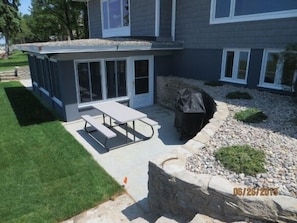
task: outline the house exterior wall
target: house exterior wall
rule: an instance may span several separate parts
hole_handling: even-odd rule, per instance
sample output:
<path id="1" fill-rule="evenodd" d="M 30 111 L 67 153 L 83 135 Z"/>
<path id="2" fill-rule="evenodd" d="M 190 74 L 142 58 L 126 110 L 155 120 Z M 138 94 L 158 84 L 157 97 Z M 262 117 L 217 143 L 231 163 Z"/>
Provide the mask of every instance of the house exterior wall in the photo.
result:
<path id="1" fill-rule="evenodd" d="M 176 25 L 176 41 L 184 41 L 184 48 L 212 49 L 233 48 L 282 48 L 289 43 L 296 42 L 297 30 L 297 18 L 278 19 L 262 20 L 250 22 L 242 22 L 223 24 L 216 24 L 210 25 L 210 14 L 211 0 L 205 0 L 191 1 L 189 0 L 177 0 Z"/>
<path id="2" fill-rule="evenodd" d="M 159 36 L 163 38 L 170 38 L 171 36 L 171 31 L 172 13 L 172 0 L 161 0 L 160 3 L 160 27 Z"/>
<path id="3" fill-rule="evenodd" d="M 37 55 L 29 56 L 29 62 L 33 84 L 33 90 L 35 95 L 48 107 L 52 109 L 61 120 L 67 121 L 71 121 L 79 119 L 81 115 L 86 113 L 89 114 L 98 115 L 99 113 L 90 106 L 86 107 L 86 106 L 81 107 L 78 101 L 78 94 L 75 66 L 75 61 L 98 61 L 102 60 L 103 61 L 111 59 L 115 61 L 118 57 L 122 60 L 127 60 L 127 65 L 132 60 L 129 58 L 136 58 L 140 56 L 149 56 L 154 55 L 154 69 L 152 73 L 162 75 L 170 75 L 171 73 L 170 69 L 171 51 L 136 51 L 134 52 L 110 52 L 88 53 L 60 54 L 52 55 L 51 59 L 49 59 L 44 55 Z M 56 99 L 54 99 L 54 94 L 53 83 L 51 79 L 50 71 L 45 72 L 46 68 L 43 69 L 43 72 L 37 71 L 36 64 L 38 60 L 42 61 L 46 60 L 47 62 L 51 60 L 57 62 L 57 67 L 56 74 L 58 86 L 60 90 L 60 96 L 58 104 Z M 48 74 L 48 85 L 50 86 L 47 90 L 47 94 L 40 84 L 42 83 L 41 79 L 46 77 L 44 76 Z M 131 80 L 131 76 L 127 76 L 127 80 Z M 131 75 L 131 72 L 127 72 L 127 75 Z"/>
<path id="4" fill-rule="evenodd" d="M 131 36 L 140 37 L 155 37 L 155 1 L 139 0 L 130 0 L 130 24 Z M 102 38 L 102 32 L 101 9 L 101 0 L 90 0 L 88 3 L 89 27 L 89 34 L 90 38 Z M 165 0 L 168 1 L 170 0 Z"/>
<path id="5" fill-rule="evenodd" d="M 78 119 L 80 117 L 78 109 L 77 100 L 77 94 L 74 67 L 73 61 L 69 60 L 70 61 L 59 61 L 59 67 L 58 65 L 60 81 L 60 86 L 62 98 L 64 109 L 64 114 L 65 112 L 64 118 L 66 121 L 70 121 Z"/>
<path id="6" fill-rule="evenodd" d="M 251 88 L 256 88 L 259 83 L 259 81 L 261 70 L 262 59 L 263 53 L 263 49 L 252 49 L 251 51 L 250 60 L 250 64 L 248 73 L 247 86 Z"/>
<path id="7" fill-rule="evenodd" d="M 184 43 L 184 51 L 179 51 L 174 53 L 174 58 L 173 67 L 174 75 L 179 76 L 199 79 L 200 80 L 220 80 L 221 76 L 221 71 L 223 50 L 227 48 L 238 49 L 250 49 L 250 57 L 247 80 L 246 86 L 253 88 L 258 88 L 261 72 L 261 66 L 264 49 L 277 48 L 284 49 L 287 44 L 296 42 L 297 30 L 297 18 L 274 19 L 254 21 L 217 24 L 210 24 L 211 1 L 207 0 L 189 1 L 191 0 L 177 0 L 176 13 L 176 41 L 180 41 Z"/>
<path id="8" fill-rule="evenodd" d="M 203 80 L 218 80 L 220 77 L 221 64 L 222 56 L 222 50 L 218 49 L 183 49 L 185 50 L 175 52 L 173 56 L 173 64 L 172 62 L 173 70 L 173 75 L 182 77 L 198 79 Z"/>
<path id="9" fill-rule="evenodd" d="M 89 38 L 102 38 L 102 31 L 101 12 L 101 7 L 100 0 L 92 0 L 88 2 L 88 7 L 89 25 Z"/>
<path id="10" fill-rule="evenodd" d="M 155 1 L 139 0 L 130 0 L 130 20 L 131 32 L 131 36 L 141 37 L 145 36 L 150 37 L 154 37 L 155 35 Z"/>

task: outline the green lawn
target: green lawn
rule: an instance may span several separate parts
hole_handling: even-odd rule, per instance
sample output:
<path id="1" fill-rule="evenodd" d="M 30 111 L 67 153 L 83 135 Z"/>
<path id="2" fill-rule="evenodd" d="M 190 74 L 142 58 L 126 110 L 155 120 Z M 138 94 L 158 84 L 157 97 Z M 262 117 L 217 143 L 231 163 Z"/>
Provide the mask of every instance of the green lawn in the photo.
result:
<path id="1" fill-rule="evenodd" d="M 13 51 L 11 55 L 10 55 L 8 59 L 0 59 L 0 71 L 5 71 L 14 70 L 16 66 L 24 66 L 28 65 L 28 61 L 27 54 L 20 51 L 14 50 L 16 51 Z"/>
<path id="2" fill-rule="evenodd" d="M 0 132 L 0 218 L 2 223 L 11 222 L 28 222 L 32 223 L 37 222 L 58 222 L 73 216 L 79 213 L 113 197 L 122 192 L 122 188 L 100 167 L 84 149 L 63 127 L 47 110 L 43 108 L 33 95 L 17 82 L 5 82 L 0 84 Z"/>

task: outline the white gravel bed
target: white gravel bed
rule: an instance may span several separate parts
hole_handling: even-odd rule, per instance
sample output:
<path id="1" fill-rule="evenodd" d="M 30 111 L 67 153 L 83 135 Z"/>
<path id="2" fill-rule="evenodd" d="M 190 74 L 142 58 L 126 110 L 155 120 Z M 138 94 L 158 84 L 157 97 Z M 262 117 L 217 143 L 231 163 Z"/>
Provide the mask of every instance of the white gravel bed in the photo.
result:
<path id="1" fill-rule="evenodd" d="M 203 149 L 189 158 L 185 168 L 191 171 L 200 174 L 222 175 L 232 182 L 246 185 L 248 187 L 261 187 L 279 188 L 279 193 L 285 195 L 297 197 L 297 103 L 293 101 L 292 97 L 255 90 L 235 87 L 229 85 L 225 85 L 221 87 L 213 87 L 205 86 L 201 84 L 201 88 L 211 95 L 215 100 L 227 103 L 230 115 L 214 136 L 210 140 Z M 266 162 L 265 167 L 268 172 L 255 176 L 246 176 L 243 174 L 237 174 L 224 168 L 214 157 L 214 152 L 222 147 L 234 145 L 243 145 L 246 144 L 256 148 L 264 151 L 266 155 Z M 269 118 L 263 122 L 255 124 L 248 124 L 238 121 L 233 118 L 234 114 L 239 111 L 253 107 L 257 108 L 263 111 Z M 244 91 L 249 93 L 254 98 L 250 100 L 233 100 L 224 98 L 227 93 L 233 91 Z"/>

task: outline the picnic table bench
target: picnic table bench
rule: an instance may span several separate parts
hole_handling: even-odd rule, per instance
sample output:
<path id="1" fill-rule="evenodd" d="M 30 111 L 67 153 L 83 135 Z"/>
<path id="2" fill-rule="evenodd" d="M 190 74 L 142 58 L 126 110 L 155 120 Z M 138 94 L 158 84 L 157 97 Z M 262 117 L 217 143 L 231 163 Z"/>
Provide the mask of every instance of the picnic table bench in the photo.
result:
<path id="1" fill-rule="evenodd" d="M 89 115 L 84 115 L 80 117 L 85 120 L 85 124 L 84 128 L 86 132 L 90 134 L 92 132 L 97 131 L 101 133 L 101 134 L 105 136 L 104 146 L 107 150 L 107 140 L 112 138 L 116 137 L 116 133 L 114 132 L 110 129 L 104 125 L 100 123 L 92 117 Z M 94 130 L 89 131 L 87 128 L 87 124 L 88 124 L 94 128 Z"/>

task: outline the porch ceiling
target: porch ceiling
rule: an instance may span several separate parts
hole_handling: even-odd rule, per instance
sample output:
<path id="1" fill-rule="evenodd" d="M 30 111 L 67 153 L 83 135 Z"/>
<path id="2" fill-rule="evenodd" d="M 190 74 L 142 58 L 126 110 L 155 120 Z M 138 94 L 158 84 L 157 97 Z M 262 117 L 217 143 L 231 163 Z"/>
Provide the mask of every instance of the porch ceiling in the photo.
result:
<path id="1" fill-rule="evenodd" d="M 50 42 L 34 43 L 20 44 L 15 46 L 20 50 L 28 52 L 32 52 L 40 54 L 63 53 L 68 53 L 91 52 L 105 52 L 128 51 L 137 51 L 160 50 L 178 50 L 183 49 L 183 44 L 176 42 L 170 42 L 148 41 L 144 40 L 122 39 L 79 39 L 81 40 L 62 41 Z"/>

